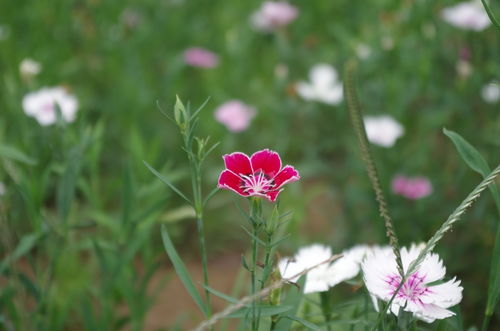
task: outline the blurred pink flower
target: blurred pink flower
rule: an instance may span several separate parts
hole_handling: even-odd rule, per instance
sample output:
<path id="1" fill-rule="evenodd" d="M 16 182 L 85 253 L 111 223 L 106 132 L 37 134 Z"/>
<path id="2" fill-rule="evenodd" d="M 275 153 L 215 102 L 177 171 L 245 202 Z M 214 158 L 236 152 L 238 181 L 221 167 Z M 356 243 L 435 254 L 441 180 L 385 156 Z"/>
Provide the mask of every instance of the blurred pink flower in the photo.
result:
<path id="1" fill-rule="evenodd" d="M 431 194 L 433 190 L 431 182 L 427 178 L 423 177 L 414 177 L 412 178 L 401 175 L 398 175 L 393 178 L 391 186 L 393 192 L 404 197 L 408 199 L 415 200 L 426 197 Z"/>
<path id="2" fill-rule="evenodd" d="M 239 132 L 247 129 L 249 125 L 252 118 L 256 115 L 256 111 L 254 107 L 249 106 L 238 100 L 231 100 L 224 103 L 218 107 L 215 111 L 214 115 L 217 121 L 226 126 L 228 130 L 235 132 Z"/>
<path id="3" fill-rule="evenodd" d="M 194 67 L 205 68 L 213 68 L 217 66 L 219 61 L 217 54 L 205 49 L 198 47 L 193 47 L 185 50 L 184 53 L 184 59 L 185 63 L 189 65 Z"/>
<path id="4" fill-rule="evenodd" d="M 253 26 L 257 29 L 263 31 L 272 31 L 288 24 L 295 19 L 298 15 L 298 9 L 292 5 L 286 2 L 280 1 L 265 1 L 262 5 L 251 17 L 251 21 Z"/>

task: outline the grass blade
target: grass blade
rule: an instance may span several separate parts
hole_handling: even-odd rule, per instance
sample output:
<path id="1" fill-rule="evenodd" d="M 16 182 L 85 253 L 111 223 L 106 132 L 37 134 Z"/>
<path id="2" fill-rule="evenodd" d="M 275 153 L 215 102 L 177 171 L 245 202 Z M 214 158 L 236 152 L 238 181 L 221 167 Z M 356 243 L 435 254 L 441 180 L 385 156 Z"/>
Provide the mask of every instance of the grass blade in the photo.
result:
<path id="1" fill-rule="evenodd" d="M 285 315 L 284 318 L 297 322 L 304 326 L 310 330 L 318 331 L 322 331 L 322 329 L 316 325 L 308 321 L 298 317 L 291 315 Z"/>
<path id="2" fill-rule="evenodd" d="M 0 157 L 4 157 L 30 165 L 35 165 L 37 162 L 33 159 L 29 157 L 17 149 L 3 144 L 0 144 Z"/>
<path id="3" fill-rule="evenodd" d="M 163 176 L 145 161 L 143 161 L 143 162 L 150 171 L 163 182 L 168 186 L 176 193 L 191 205 L 193 205 L 193 203 L 178 189 L 166 178 Z"/>
<path id="4" fill-rule="evenodd" d="M 195 286 L 184 264 L 178 254 L 169 236 L 166 225 L 161 225 L 161 234 L 164 247 L 174 267 L 176 272 L 184 286 L 192 298 L 206 317 L 208 317 L 208 312 L 207 308 Z"/>
<path id="5" fill-rule="evenodd" d="M 485 179 L 491 171 L 487 163 L 480 153 L 469 143 L 462 137 L 459 134 L 449 130 L 443 129 L 443 131 L 452 141 L 455 145 L 460 155 L 464 161 L 469 167 L 483 176 Z M 490 271 L 488 295 L 486 307 L 485 315 L 491 316 L 498 301 L 500 293 L 500 226 L 497 225 L 497 232 L 492 257 Z M 489 187 L 495 201 L 495 203 L 500 215 L 500 195 L 498 189 L 493 182 Z"/>
<path id="6" fill-rule="evenodd" d="M 1 275 L 7 266 L 23 256 L 27 253 L 34 247 L 41 236 L 41 233 L 32 233 L 26 235 L 22 237 L 19 243 L 11 254 L 4 258 L 0 265 L 0 273 Z"/>
<path id="7" fill-rule="evenodd" d="M 299 307 L 302 300 L 303 295 L 303 291 L 306 278 L 306 276 L 302 276 L 297 282 L 297 286 L 292 286 L 288 292 L 286 298 L 282 303 L 286 305 L 290 305 L 293 307 L 289 314 L 290 315 L 295 315 Z M 291 325 L 293 320 L 286 318 L 281 318 L 277 323 L 273 331 L 287 331 L 291 329 Z"/>

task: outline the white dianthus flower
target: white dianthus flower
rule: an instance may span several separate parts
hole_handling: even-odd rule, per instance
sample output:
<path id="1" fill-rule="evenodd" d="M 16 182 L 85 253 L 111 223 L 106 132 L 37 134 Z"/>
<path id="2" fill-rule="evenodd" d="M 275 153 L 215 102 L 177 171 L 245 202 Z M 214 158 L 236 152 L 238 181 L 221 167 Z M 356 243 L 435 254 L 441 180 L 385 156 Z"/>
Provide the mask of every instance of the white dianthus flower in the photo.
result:
<path id="1" fill-rule="evenodd" d="M 342 84 L 338 79 L 338 75 L 335 69 L 331 65 L 325 64 L 317 64 L 311 69 L 309 74 L 310 82 L 302 81 L 296 85 L 297 92 L 304 100 L 312 100 L 322 102 L 331 105 L 339 104 L 343 99 L 343 88 Z"/>
<path id="2" fill-rule="evenodd" d="M 396 140 L 404 134 L 404 129 L 402 125 L 390 116 L 386 115 L 380 116 L 364 116 L 364 123 L 368 139 L 371 143 L 385 147 L 391 147 L 395 144 Z"/>
<path id="3" fill-rule="evenodd" d="M 55 87 L 51 88 L 43 88 L 37 91 L 29 93 L 24 96 L 22 104 L 23 104 L 24 111 L 27 115 L 35 118 L 41 126 L 46 126 L 54 124 L 57 120 L 57 107 L 61 112 L 62 119 L 66 122 L 72 122 L 76 119 L 76 115 L 78 107 L 78 102 L 75 96 L 70 94 L 62 87 Z"/>
<path id="4" fill-rule="evenodd" d="M 393 314 L 398 315 L 400 309 L 413 313 L 415 317 L 428 323 L 432 322 L 437 319 L 442 319 L 455 315 L 448 308 L 461 302 L 463 289 L 455 278 L 446 282 L 436 283 L 444 278 L 446 270 L 438 255 L 434 253 L 430 253 L 399 290 L 394 298 L 390 308 Z M 388 302 L 395 293 L 401 282 L 401 277 L 398 272 L 395 256 L 389 247 L 374 250 L 368 254 L 362 264 L 363 277 L 367 288 L 374 300 L 375 307 L 378 311 L 377 299 Z M 423 245 L 412 245 L 409 249 L 401 248 L 401 255 L 404 271 L 408 270 L 409 265 L 415 260 L 423 248 Z"/>
<path id="5" fill-rule="evenodd" d="M 462 2 L 454 6 L 446 8 L 441 11 L 441 16 L 444 21 L 456 27 L 468 30 L 480 31 L 492 24 L 483 6 L 480 1 L 475 0 L 475 1 Z"/>
<path id="6" fill-rule="evenodd" d="M 329 264 L 325 263 L 308 272 L 304 289 L 304 293 L 310 293 L 327 291 L 330 288 L 342 282 L 353 278 L 359 273 L 361 261 L 369 249 L 368 246 L 355 246 L 354 248 L 344 251 L 343 256 Z M 294 257 L 293 259 L 285 258 L 279 261 L 278 267 L 283 278 L 291 278 L 305 270 L 327 260 L 333 256 L 330 248 L 319 244 L 313 244 L 313 245 L 301 248 Z M 290 281 L 297 281 L 299 277 L 295 277 Z"/>

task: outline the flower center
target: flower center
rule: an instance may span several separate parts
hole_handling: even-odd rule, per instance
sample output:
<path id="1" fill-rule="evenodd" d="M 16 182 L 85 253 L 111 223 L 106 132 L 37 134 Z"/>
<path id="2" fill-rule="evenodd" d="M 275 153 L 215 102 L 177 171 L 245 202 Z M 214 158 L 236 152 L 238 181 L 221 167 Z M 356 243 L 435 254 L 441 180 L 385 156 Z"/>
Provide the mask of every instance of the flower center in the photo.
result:
<path id="1" fill-rule="evenodd" d="M 240 175 L 242 179 L 240 187 L 247 193 L 264 193 L 273 189 L 274 183 L 273 179 L 271 179 L 265 174 L 261 172 L 257 172 L 249 175 Z"/>
<path id="2" fill-rule="evenodd" d="M 46 113 L 50 113 L 54 112 L 55 105 L 54 102 L 50 101 L 47 101 L 41 105 L 41 108 L 42 112 Z"/>
<path id="3" fill-rule="evenodd" d="M 399 290 L 397 296 L 399 298 L 401 298 L 415 302 L 416 301 L 420 301 L 420 297 L 424 294 L 430 290 L 424 285 L 425 276 L 419 276 L 418 271 L 417 273 L 412 274 Z M 401 281 L 401 276 L 395 274 L 386 278 L 386 282 L 390 285 L 391 289 L 390 295 L 393 295 L 399 286 Z"/>

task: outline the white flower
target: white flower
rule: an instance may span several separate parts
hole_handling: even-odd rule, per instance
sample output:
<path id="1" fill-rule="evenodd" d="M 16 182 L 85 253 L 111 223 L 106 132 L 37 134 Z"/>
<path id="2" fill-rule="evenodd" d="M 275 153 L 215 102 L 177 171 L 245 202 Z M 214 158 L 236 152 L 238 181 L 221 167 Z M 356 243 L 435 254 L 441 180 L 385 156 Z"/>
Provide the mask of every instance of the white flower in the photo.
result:
<path id="1" fill-rule="evenodd" d="M 500 86 L 499 82 L 493 81 L 483 87 L 481 91 L 482 99 L 483 97 L 484 101 L 491 104 L 496 103 L 500 100 Z"/>
<path id="2" fill-rule="evenodd" d="M 21 62 L 19 66 L 19 70 L 22 77 L 26 77 L 29 78 L 35 76 L 41 72 L 41 68 L 42 68 L 40 63 L 30 58 L 26 58 L 21 61 Z"/>
<path id="3" fill-rule="evenodd" d="M 23 97 L 23 104 L 24 112 L 29 116 L 33 117 L 43 126 L 54 124 L 57 120 L 57 108 L 59 108 L 61 112 L 62 118 L 65 122 L 73 122 L 76 118 L 76 114 L 78 106 L 78 102 L 75 96 L 67 93 L 65 89 L 61 87 L 55 87 L 51 88 L 43 88 L 37 91 L 29 93 Z"/>
<path id="4" fill-rule="evenodd" d="M 360 43 L 362 44 L 358 44 L 355 48 L 356 55 L 357 55 L 359 59 L 364 60 L 368 59 L 372 53 L 372 51 L 370 47 L 368 45 L 364 44 Z"/>
<path id="5" fill-rule="evenodd" d="M 451 280 L 433 285 L 431 284 L 440 281 L 444 278 L 446 270 L 437 254 L 429 253 L 416 272 L 412 274 L 398 292 L 393 301 L 390 309 L 396 316 L 400 308 L 413 313 L 415 317 L 428 323 L 455 315 L 448 308 L 461 302 L 463 289 L 455 278 Z M 386 247 L 375 250 L 368 254 L 362 264 L 362 268 L 365 284 L 372 297 L 388 302 L 391 298 L 400 284 L 401 278 L 398 272 L 394 254 L 390 248 Z M 410 263 L 414 261 L 425 245 L 412 245 L 410 249 L 402 248 L 401 255 L 404 272 L 408 269 Z M 375 299 L 375 308 L 379 310 Z"/>
<path id="6" fill-rule="evenodd" d="M 462 78 L 466 78 L 470 76 L 472 73 L 473 68 L 469 62 L 465 60 L 459 59 L 456 64 L 456 70 L 458 74 L 458 76 Z"/>
<path id="7" fill-rule="evenodd" d="M 441 16 L 443 20 L 452 25 L 456 27 L 468 30 L 481 31 L 488 27 L 491 23 L 491 22 L 482 4 L 478 1 L 470 1 L 466 2 L 463 2 L 451 7 L 446 8 L 441 11 Z"/>
<path id="8" fill-rule="evenodd" d="M 366 131 L 368 139 L 371 143 L 385 147 L 391 147 L 395 144 L 396 140 L 404 134 L 404 129 L 401 124 L 388 115 L 384 115 L 380 116 L 364 116 L 364 122 Z"/>
<path id="9" fill-rule="evenodd" d="M 297 92 L 304 100 L 313 100 L 332 105 L 335 105 L 339 103 L 343 100 L 343 90 L 342 83 L 338 79 L 337 71 L 331 66 L 327 64 L 317 64 L 311 69 L 309 74 L 310 82 L 301 81 L 296 86 Z"/>
<path id="10" fill-rule="evenodd" d="M 308 272 L 304 289 L 304 293 L 310 293 L 327 291 L 330 288 L 346 280 L 353 278 L 359 273 L 361 260 L 368 250 L 368 246 L 357 246 L 344 252 L 342 257 L 332 262 L 331 264 L 325 263 Z M 301 248 L 294 257 L 293 259 L 285 258 L 279 261 L 278 266 L 281 274 L 283 278 L 290 278 L 309 268 L 327 260 L 333 256 L 330 248 L 319 244 L 313 244 L 313 245 Z M 290 281 L 297 281 L 299 277 L 294 277 Z"/>

